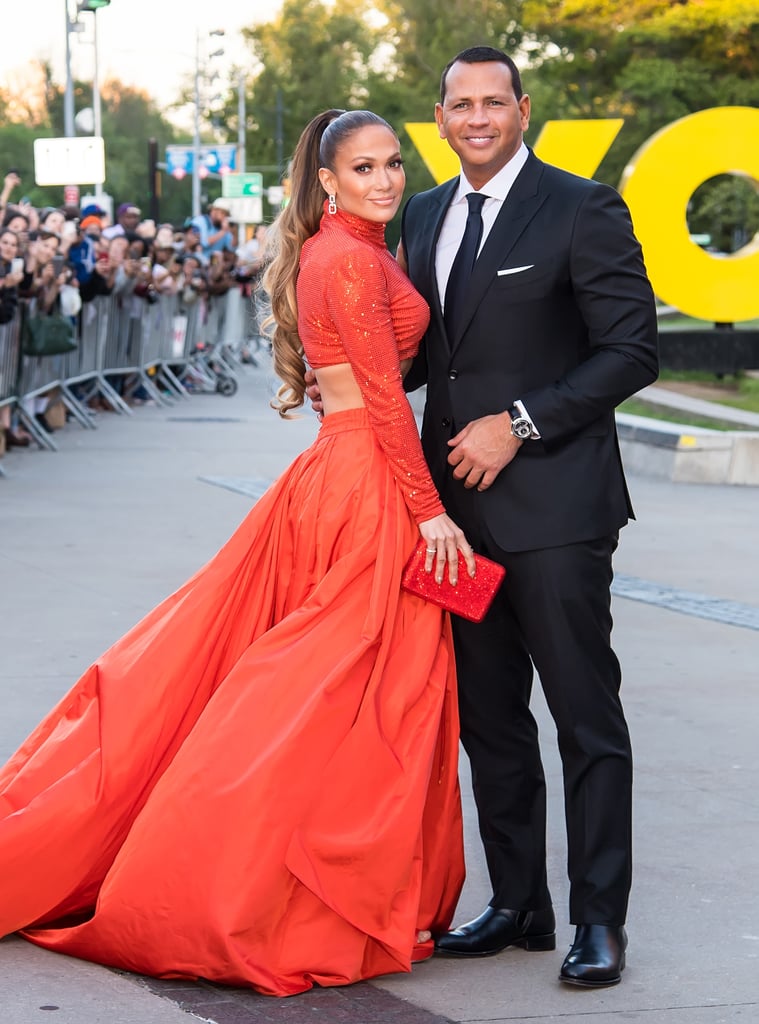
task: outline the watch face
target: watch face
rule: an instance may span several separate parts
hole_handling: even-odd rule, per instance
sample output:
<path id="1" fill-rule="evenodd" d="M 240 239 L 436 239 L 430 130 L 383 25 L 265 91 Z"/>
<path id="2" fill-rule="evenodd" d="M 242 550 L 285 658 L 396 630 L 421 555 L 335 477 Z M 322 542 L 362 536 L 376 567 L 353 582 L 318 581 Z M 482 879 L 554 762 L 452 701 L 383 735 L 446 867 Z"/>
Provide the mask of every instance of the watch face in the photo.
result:
<path id="1" fill-rule="evenodd" d="M 530 423 L 527 419 L 521 418 L 517 418 L 512 421 L 512 431 L 513 435 L 520 439 L 524 440 L 530 438 L 532 433 L 532 428 Z"/>

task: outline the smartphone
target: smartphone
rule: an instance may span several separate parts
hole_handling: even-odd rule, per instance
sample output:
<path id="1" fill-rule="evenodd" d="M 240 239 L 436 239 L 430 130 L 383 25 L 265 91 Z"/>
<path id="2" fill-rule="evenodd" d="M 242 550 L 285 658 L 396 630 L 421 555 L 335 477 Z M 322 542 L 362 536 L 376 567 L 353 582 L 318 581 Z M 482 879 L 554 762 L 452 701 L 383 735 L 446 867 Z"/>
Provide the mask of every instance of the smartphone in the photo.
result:
<path id="1" fill-rule="evenodd" d="M 53 256 L 52 262 L 53 270 L 56 276 L 60 274 L 64 266 L 65 258 L 62 254 L 57 254 Z"/>
<path id="2" fill-rule="evenodd" d="M 147 256 L 140 257 L 140 265 L 143 271 L 148 271 L 151 269 L 152 265 L 151 257 Z"/>
<path id="3" fill-rule="evenodd" d="M 24 268 L 24 261 L 23 257 L 14 257 L 11 261 L 11 273 L 15 274 L 23 272 Z"/>

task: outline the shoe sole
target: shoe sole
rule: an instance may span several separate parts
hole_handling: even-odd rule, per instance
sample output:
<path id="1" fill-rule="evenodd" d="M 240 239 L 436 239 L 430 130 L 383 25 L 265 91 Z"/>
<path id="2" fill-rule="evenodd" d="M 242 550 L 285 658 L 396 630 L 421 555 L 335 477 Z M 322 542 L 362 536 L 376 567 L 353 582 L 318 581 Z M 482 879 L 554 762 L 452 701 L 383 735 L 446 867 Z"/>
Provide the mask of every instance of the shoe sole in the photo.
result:
<path id="1" fill-rule="evenodd" d="M 477 958 L 494 956 L 513 946 L 519 947 L 531 952 L 536 951 L 553 951 L 556 947 L 555 933 L 543 935 L 525 936 L 497 948 L 491 950 L 472 952 L 458 951 L 435 947 L 435 952 L 437 956 L 457 958 Z"/>
<path id="2" fill-rule="evenodd" d="M 558 977 L 561 982 L 579 987 L 592 988 L 610 987 L 621 983 L 621 974 L 615 978 L 601 981 L 583 980 L 565 977 L 560 974 Z"/>

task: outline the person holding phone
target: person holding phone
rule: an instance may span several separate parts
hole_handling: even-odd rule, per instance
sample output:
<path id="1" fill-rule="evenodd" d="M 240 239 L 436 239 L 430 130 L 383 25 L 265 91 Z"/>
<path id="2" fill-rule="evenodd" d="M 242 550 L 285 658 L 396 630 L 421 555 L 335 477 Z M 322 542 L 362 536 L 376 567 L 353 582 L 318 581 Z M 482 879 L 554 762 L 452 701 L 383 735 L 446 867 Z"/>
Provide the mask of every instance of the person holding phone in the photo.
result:
<path id="1" fill-rule="evenodd" d="M 18 287 L 24 276 L 24 260 L 19 254 L 19 240 L 16 233 L 6 228 L 0 231 L 0 325 L 10 323 L 17 314 L 18 304 Z M 0 407 L 0 430 L 4 435 L 7 447 L 28 447 L 32 436 L 19 426 L 12 426 L 10 405 Z M 3 383 L 0 378 L 0 399 L 3 395 L 3 387 L 8 384 L 7 380 Z"/>
<path id="2" fill-rule="evenodd" d="M 172 228 L 163 225 L 158 231 L 153 242 L 153 266 L 152 271 L 153 283 L 157 292 L 164 295 L 173 295 L 179 290 L 181 268 L 177 261 Z"/>
<path id="3" fill-rule="evenodd" d="M 19 241 L 16 233 L 7 228 L 0 232 L 0 325 L 11 322 L 16 314 L 18 302 L 18 287 L 24 276 L 24 259 L 18 255 L 19 249 Z"/>
<path id="4" fill-rule="evenodd" d="M 82 301 L 87 302 L 100 295 L 110 295 L 115 286 L 117 263 L 111 259 L 109 242 L 101 237 L 98 241 L 93 269 L 89 277 L 84 281 L 80 281 L 79 285 Z"/>
<path id="5" fill-rule="evenodd" d="M 209 207 L 207 213 L 194 218 L 191 223 L 198 230 L 200 237 L 200 243 L 204 259 L 209 263 L 213 253 L 234 249 L 234 242 L 230 227 L 230 207 L 229 200 L 219 197 Z"/>
<path id="6" fill-rule="evenodd" d="M 4 214 L 12 192 L 16 188 L 21 184 L 21 179 L 16 169 L 10 169 L 6 174 L 4 179 L 2 191 L 0 191 L 0 215 Z"/>

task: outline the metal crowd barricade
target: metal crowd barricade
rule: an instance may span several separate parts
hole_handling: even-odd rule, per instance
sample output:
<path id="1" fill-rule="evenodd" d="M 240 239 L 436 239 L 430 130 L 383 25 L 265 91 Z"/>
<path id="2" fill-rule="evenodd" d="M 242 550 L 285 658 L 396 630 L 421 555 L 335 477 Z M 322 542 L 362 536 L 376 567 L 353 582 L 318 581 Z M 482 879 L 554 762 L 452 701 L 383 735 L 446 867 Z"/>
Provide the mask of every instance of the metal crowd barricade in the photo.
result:
<path id="1" fill-rule="evenodd" d="M 0 408 L 17 405 L 18 400 L 18 368 L 20 353 L 20 320 L 17 315 L 14 320 L 7 324 L 0 326 Z M 2 466 L 0 466 L 0 476 L 6 476 Z"/>
<path id="2" fill-rule="evenodd" d="M 143 301 L 130 294 L 117 295 L 96 300 L 99 319 L 105 319 L 105 326 L 101 328 L 103 333 L 102 378 L 106 386 L 103 397 L 115 411 L 131 414 L 132 410 L 124 399 L 129 378 L 138 378 L 140 371 L 138 359 L 142 310 Z"/>
<path id="3" fill-rule="evenodd" d="M 116 318 L 113 298 L 101 297 L 83 305 L 79 317 L 78 348 L 64 357 L 61 390 L 63 401 L 82 426 L 94 429 L 94 424 L 86 409 L 87 400 L 97 395 L 101 396 L 114 411 L 131 414 L 131 410 L 105 376 L 107 340 Z"/>
<path id="4" fill-rule="evenodd" d="M 153 304 L 130 294 L 118 296 L 101 296 L 83 305 L 78 318 L 78 346 L 72 352 L 58 356 L 30 357 L 22 355 L 20 341 L 25 310 L 19 312 L 11 323 L 0 327 L 0 406 L 15 405 L 21 420 L 40 447 L 57 450 L 57 444 L 36 419 L 33 400 L 56 388 L 67 409 L 85 429 L 96 429 L 86 404 L 96 394 L 104 399 L 114 411 L 133 413 L 123 395 L 141 384 L 150 396 L 162 404 L 170 404 L 179 397 L 191 397 L 180 380 L 191 359 L 201 325 L 200 302 L 182 310 L 177 296 L 162 296 Z"/>
<path id="5" fill-rule="evenodd" d="M 189 398 L 189 393 L 181 382 L 181 377 L 188 364 L 196 342 L 199 323 L 198 303 L 183 311 L 177 296 L 160 296 L 157 302 L 146 306 L 142 316 L 139 353 L 140 372 L 143 385 L 155 400 L 163 404 L 170 404 L 176 397 Z M 164 390 L 158 387 L 159 382 Z"/>
<path id="6" fill-rule="evenodd" d="M 61 385 L 65 368 L 64 363 L 69 357 L 61 355 L 57 356 L 32 357 L 21 354 L 18 375 L 18 399 L 17 404 L 18 414 L 24 426 L 33 437 L 39 446 L 53 451 L 57 450 L 57 445 L 51 436 L 37 421 L 34 411 L 34 399 Z M 23 330 L 23 320 L 28 312 L 25 303 L 21 305 L 16 317 L 20 336 Z"/>

